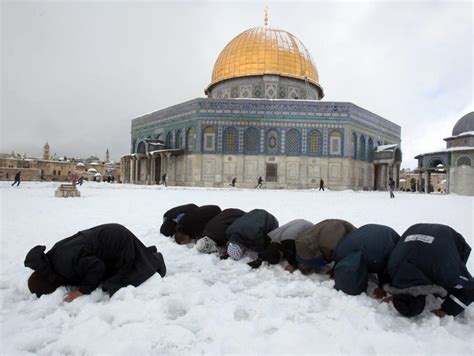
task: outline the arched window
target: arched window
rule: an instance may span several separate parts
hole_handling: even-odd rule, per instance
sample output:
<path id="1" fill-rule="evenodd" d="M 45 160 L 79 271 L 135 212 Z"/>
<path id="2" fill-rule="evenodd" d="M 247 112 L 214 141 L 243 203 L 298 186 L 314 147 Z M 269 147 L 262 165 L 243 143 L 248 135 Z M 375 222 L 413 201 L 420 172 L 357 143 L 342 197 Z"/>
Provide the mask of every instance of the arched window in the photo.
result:
<path id="1" fill-rule="evenodd" d="M 332 131 L 329 136 L 330 155 L 342 155 L 342 132 L 340 131 Z"/>
<path id="2" fill-rule="evenodd" d="M 354 132 L 352 135 L 352 145 L 353 155 L 353 159 L 356 160 L 357 158 L 357 149 L 358 145 L 357 144 L 357 136 Z"/>
<path id="3" fill-rule="evenodd" d="M 368 160 L 369 162 L 373 162 L 374 158 L 374 143 L 372 138 L 369 138 L 368 143 Z"/>
<path id="4" fill-rule="evenodd" d="M 265 144 L 267 154 L 271 154 L 273 155 L 278 153 L 279 147 L 279 137 L 278 133 L 275 129 L 271 129 L 267 131 L 266 140 L 266 146 Z"/>
<path id="5" fill-rule="evenodd" d="M 457 162 L 457 166 L 465 165 L 470 166 L 471 166 L 472 163 L 470 158 L 466 156 L 461 156 L 463 157 L 458 158 Z"/>
<path id="6" fill-rule="evenodd" d="M 203 134 L 203 147 L 204 151 L 215 151 L 215 131 L 216 131 L 214 127 L 209 126 L 204 129 Z"/>
<path id="7" fill-rule="evenodd" d="M 245 131 L 244 136 L 244 153 L 249 154 L 254 154 L 258 153 L 259 143 L 259 134 L 256 128 L 250 128 Z"/>
<path id="8" fill-rule="evenodd" d="M 138 145 L 137 149 L 137 153 L 146 153 L 146 146 L 145 142 L 141 141 Z"/>
<path id="9" fill-rule="evenodd" d="M 287 132 L 286 139 L 286 147 L 287 155 L 299 155 L 301 152 L 301 144 L 300 133 L 295 129 L 291 129 Z"/>
<path id="10" fill-rule="evenodd" d="M 223 151 L 226 153 L 233 153 L 237 152 L 238 148 L 238 134 L 236 129 L 234 128 L 228 128 L 224 130 L 223 135 Z"/>
<path id="11" fill-rule="evenodd" d="M 166 137 L 166 148 L 172 148 L 173 146 L 173 137 L 172 132 L 168 132 L 167 136 Z"/>
<path id="12" fill-rule="evenodd" d="M 317 130 L 313 130 L 309 133 L 308 138 L 308 146 L 307 150 L 309 155 L 314 156 L 321 156 L 321 133 Z"/>
<path id="13" fill-rule="evenodd" d="M 366 141 L 365 136 L 361 135 L 359 139 L 359 152 L 358 157 L 359 155 L 359 159 L 363 161 L 366 160 Z"/>
<path id="14" fill-rule="evenodd" d="M 194 152 L 195 149 L 196 135 L 192 127 L 187 130 L 186 141 L 187 147 L 187 152 L 191 153 Z"/>
<path id="15" fill-rule="evenodd" d="M 181 129 L 177 131 L 176 138 L 176 148 L 184 148 L 183 130 Z"/>
<path id="16" fill-rule="evenodd" d="M 57 175 L 56 174 L 56 170 L 53 170 L 53 176 Z"/>

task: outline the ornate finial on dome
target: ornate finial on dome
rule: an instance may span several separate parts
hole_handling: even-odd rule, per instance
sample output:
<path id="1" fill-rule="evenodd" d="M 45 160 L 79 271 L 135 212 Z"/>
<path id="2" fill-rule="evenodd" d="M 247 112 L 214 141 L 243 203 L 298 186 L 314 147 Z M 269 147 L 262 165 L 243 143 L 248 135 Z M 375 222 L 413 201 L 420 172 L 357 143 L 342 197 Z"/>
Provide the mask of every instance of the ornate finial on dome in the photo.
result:
<path id="1" fill-rule="evenodd" d="M 268 25 L 268 6 L 265 7 L 264 16 L 264 26 L 267 27 Z"/>

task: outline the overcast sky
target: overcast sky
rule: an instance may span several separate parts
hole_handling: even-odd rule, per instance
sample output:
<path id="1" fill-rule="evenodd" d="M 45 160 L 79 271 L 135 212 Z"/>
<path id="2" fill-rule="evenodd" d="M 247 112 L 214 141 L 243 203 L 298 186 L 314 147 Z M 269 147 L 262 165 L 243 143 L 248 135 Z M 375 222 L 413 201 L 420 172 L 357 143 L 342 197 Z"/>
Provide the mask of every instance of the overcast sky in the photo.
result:
<path id="1" fill-rule="evenodd" d="M 450 136 L 452 127 L 461 116 L 473 110 L 473 3 L 469 1 L 459 2 L 307 2 L 301 3 L 279 2 L 240 3 L 180 2 L 8 2 L 2 1 L 1 27 L 2 35 L 1 151 L 26 153 L 30 156 L 40 156 L 46 139 L 53 154 L 82 157 L 97 155 L 103 159 L 108 147 L 114 160 L 129 152 L 131 119 L 185 101 L 204 96 L 203 90 L 210 82 L 213 65 L 220 52 L 231 39 L 248 28 L 263 25 L 263 8 L 269 4 L 269 26 L 289 31 L 301 40 L 309 50 L 317 66 L 326 101 L 348 101 L 389 119 L 402 127 L 403 167 L 416 167 L 415 155 L 445 147 L 444 137 Z"/>

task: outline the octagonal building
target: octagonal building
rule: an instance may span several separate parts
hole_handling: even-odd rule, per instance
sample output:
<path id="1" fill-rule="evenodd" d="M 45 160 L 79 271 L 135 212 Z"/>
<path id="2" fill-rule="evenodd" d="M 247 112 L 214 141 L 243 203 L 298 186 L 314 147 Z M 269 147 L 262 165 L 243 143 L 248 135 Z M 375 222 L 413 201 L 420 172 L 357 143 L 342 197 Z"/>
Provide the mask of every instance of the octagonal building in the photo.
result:
<path id="1" fill-rule="evenodd" d="M 215 62 L 210 82 L 204 91 L 207 97 L 194 99 L 133 119 L 131 131 L 131 153 L 122 157 L 122 176 L 125 183 L 146 184 L 158 184 L 165 173 L 168 185 L 220 187 L 228 187 L 233 178 L 237 178 L 237 187 L 255 188 L 259 177 L 263 177 L 267 188 L 315 188 L 322 178 L 328 188 L 337 190 L 348 189 L 385 190 L 390 176 L 397 182 L 401 160 L 400 141 L 400 127 L 386 119 L 349 102 L 321 102 L 324 95 L 315 63 L 308 50 L 298 38 L 286 31 L 263 26 L 249 29 L 236 36 L 222 51 Z"/>

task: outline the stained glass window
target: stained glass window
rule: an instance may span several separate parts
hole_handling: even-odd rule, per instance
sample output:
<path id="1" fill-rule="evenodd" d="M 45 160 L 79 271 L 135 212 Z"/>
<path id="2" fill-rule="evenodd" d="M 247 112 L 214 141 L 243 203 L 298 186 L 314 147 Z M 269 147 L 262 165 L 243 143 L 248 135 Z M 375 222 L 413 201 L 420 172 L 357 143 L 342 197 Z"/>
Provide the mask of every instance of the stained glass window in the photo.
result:
<path id="1" fill-rule="evenodd" d="M 320 131 L 314 130 L 312 131 L 311 131 L 308 137 L 308 151 L 309 155 L 314 155 L 312 156 L 320 155 L 321 150 L 321 146 L 320 144 L 321 140 L 321 136 L 319 132 Z"/>
<path id="2" fill-rule="evenodd" d="M 339 131 L 332 131 L 330 134 L 330 154 L 333 155 L 341 155 L 341 151 L 342 133 Z"/>
<path id="3" fill-rule="evenodd" d="M 172 148 L 173 142 L 173 137 L 171 132 L 168 132 L 168 133 L 166 137 L 166 147 L 168 148 Z"/>
<path id="4" fill-rule="evenodd" d="M 213 127 L 206 127 L 203 134 L 204 134 L 204 150 L 207 151 L 214 151 L 215 149 L 215 128 Z"/>
<path id="5" fill-rule="evenodd" d="M 296 155 L 300 154 L 301 150 L 301 143 L 300 136 L 299 132 L 295 129 L 290 129 L 292 130 L 289 130 L 286 137 L 287 153 L 289 155 Z"/>
<path id="6" fill-rule="evenodd" d="M 254 128 L 250 128 L 246 130 L 244 137 L 244 149 L 245 153 L 257 153 L 258 151 L 259 136 L 258 131 Z"/>
<path id="7" fill-rule="evenodd" d="M 183 130 L 178 130 L 176 136 L 176 148 L 183 148 L 184 146 L 183 134 Z"/>
<path id="8" fill-rule="evenodd" d="M 238 147 L 238 139 L 237 130 L 233 128 L 228 128 L 224 131 L 223 138 L 223 148 L 224 152 L 236 152 Z"/>
<path id="9" fill-rule="evenodd" d="M 359 141 L 359 152 L 358 156 L 360 160 L 364 161 L 366 158 L 366 144 L 365 137 L 362 135 L 361 134 Z"/>
<path id="10" fill-rule="evenodd" d="M 353 156 L 354 160 L 357 159 L 357 137 L 355 133 L 353 133 L 352 136 L 352 142 Z"/>
<path id="11" fill-rule="evenodd" d="M 369 138 L 368 143 L 368 160 L 369 162 L 373 162 L 374 158 L 374 143 L 372 138 Z"/>
<path id="12" fill-rule="evenodd" d="M 187 151 L 191 153 L 192 152 L 194 152 L 195 146 L 196 136 L 194 131 L 193 128 L 189 128 L 187 132 Z"/>

